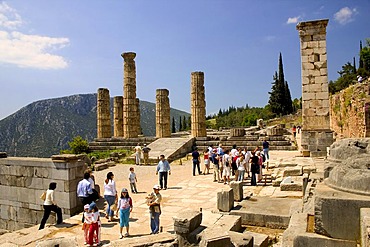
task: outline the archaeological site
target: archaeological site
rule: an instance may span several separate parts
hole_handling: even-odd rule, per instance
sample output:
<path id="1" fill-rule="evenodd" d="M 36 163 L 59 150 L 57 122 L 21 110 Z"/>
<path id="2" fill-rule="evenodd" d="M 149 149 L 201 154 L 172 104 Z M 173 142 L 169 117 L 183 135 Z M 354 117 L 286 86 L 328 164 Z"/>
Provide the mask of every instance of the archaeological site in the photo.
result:
<path id="1" fill-rule="evenodd" d="M 352 104 L 344 104 L 345 91 L 333 95 L 329 95 L 326 41 L 328 19 L 297 23 L 296 27 L 300 42 L 302 96 L 302 128 L 294 138 L 289 127 L 282 123 L 270 125 L 268 121 L 258 119 L 256 126 L 214 129 L 206 129 L 206 112 L 207 80 L 206 73 L 201 71 L 189 72 L 190 100 L 191 130 L 171 134 L 170 100 L 171 92 L 165 88 L 158 88 L 153 94 L 156 100 L 155 117 L 156 131 L 154 136 L 143 136 L 140 124 L 140 112 L 136 78 L 136 52 L 123 52 L 123 95 L 113 97 L 113 112 L 111 112 L 111 96 L 108 88 L 97 88 L 97 129 L 96 138 L 88 144 L 91 151 L 105 151 L 123 149 L 132 151 L 136 145 L 149 147 L 149 165 L 134 165 L 135 154 L 127 158 L 127 165 L 110 160 L 94 164 L 95 187 L 101 194 L 96 203 L 100 211 L 101 225 L 101 246 L 149 246 L 252 247 L 283 246 L 305 247 L 309 246 L 348 247 L 370 247 L 370 79 L 350 87 Z M 77 186 L 91 162 L 86 155 L 59 154 L 46 159 L 34 158 L 8 157 L 7 153 L 0 153 L 0 247 L 31 246 L 85 246 L 81 220 L 83 207 L 77 196 Z M 265 140 L 269 143 L 269 155 L 263 164 L 257 186 L 253 186 L 249 172 L 243 181 L 225 182 L 213 175 L 215 167 L 211 165 L 210 174 L 204 170 L 202 174 L 191 176 L 192 154 L 196 146 L 201 154 L 207 149 L 242 147 L 249 151 L 257 150 Z M 111 221 L 105 218 L 106 204 L 103 193 L 106 174 L 112 170 L 118 191 L 128 187 L 129 167 L 134 167 L 138 180 L 138 193 L 129 193 L 133 201 L 133 209 L 130 215 L 130 236 L 119 239 L 119 217 Z M 158 182 L 156 170 L 160 155 L 164 155 L 171 165 L 171 173 L 168 177 L 169 187 L 160 191 L 162 196 L 160 221 L 161 229 L 158 234 L 150 234 L 150 219 L 146 196 Z M 63 224 L 56 224 L 56 216 L 52 213 L 44 229 L 37 230 L 44 212 L 40 195 L 47 189 L 50 182 L 57 182 L 56 194 L 57 202 L 63 213 Z M 354 97 L 362 92 L 366 95 L 360 100 Z"/>

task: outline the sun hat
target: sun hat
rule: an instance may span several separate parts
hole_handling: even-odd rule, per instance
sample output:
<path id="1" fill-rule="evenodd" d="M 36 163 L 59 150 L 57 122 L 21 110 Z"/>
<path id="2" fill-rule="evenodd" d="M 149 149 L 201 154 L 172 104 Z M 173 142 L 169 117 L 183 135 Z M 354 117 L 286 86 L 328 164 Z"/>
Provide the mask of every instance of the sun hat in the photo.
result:
<path id="1" fill-rule="evenodd" d="M 121 191 L 121 193 L 126 192 L 127 194 L 128 190 L 125 188 L 124 187 Z"/>
<path id="2" fill-rule="evenodd" d="M 158 189 L 159 191 L 160 187 L 159 185 L 155 185 L 154 184 L 153 189 Z"/>
<path id="3" fill-rule="evenodd" d="M 84 205 L 84 210 L 89 209 L 90 205 L 89 204 L 85 204 L 87 205 Z"/>

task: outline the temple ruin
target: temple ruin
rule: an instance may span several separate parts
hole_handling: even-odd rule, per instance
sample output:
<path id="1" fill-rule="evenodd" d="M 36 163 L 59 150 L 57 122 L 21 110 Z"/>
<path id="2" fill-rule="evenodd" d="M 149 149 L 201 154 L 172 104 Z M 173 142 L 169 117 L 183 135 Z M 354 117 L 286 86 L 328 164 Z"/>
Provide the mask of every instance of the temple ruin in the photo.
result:
<path id="1" fill-rule="evenodd" d="M 171 137 L 171 125 L 170 112 L 169 91 L 166 89 L 157 89 L 156 92 L 156 137 L 158 138 L 167 137 Z"/>
<path id="2" fill-rule="evenodd" d="M 326 44 L 326 27 L 328 23 L 328 19 L 320 20 L 305 22 L 301 22 L 296 25 L 299 32 L 301 52 L 302 74 L 302 140 L 301 145 L 303 150 L 310 153 L 311 157 L 326 156 L 328 147 L 333 143 L 333 133 L 330 128 L 330 119 L 329 112 L 330 108 L 329 99 Z"/>
<path id="3" fill-rule="evenodd" d="M 206 126 L 206 121 L 205 117 L 206 113 L 205 109 L 206 105 L 205 99 L 204 72 L 192 72 L 191 75 L 191 135 L 194 137 L 207 137 Z"/>
<path id="4" fill-rule="evenodd" d="M 100 88 L 98 89 L 97 100 L 97 138 L 110 138 L 111 136 L 111 130 L 110 109 L 110 101 L 109 90 L 105 88 Z"/>
<path id="5" fill-rule="evenodd" d="M 114 97 L 113 109 L 114 119 L 114 137 L 123 137 L 123 97 L 121 96 L 118 96 Z"/>

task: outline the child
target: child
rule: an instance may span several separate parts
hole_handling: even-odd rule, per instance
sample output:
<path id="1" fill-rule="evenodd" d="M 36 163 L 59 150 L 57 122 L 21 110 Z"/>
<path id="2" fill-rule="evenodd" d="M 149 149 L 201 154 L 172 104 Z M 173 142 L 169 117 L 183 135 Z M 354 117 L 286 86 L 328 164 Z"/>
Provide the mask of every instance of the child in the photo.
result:
<path id="1" fill-rule="evenodd" d="M 90 225 L 92 221 L 92 213 L 89 212 L 89 204 L 85 204 L 87 205 L 84 205 L 84 222 L 82 228 L 84 231 L 84 235 L 85 243 L 84 243 L 86 246 L 89 241 L 88 233 L 89 231 Z"/>
<path id="2" fill-rule="evenodd" d="M 92 202 L 89 207 L 89 211 L 92 215 L 91 220 L 91 222 L 88 235 L 89 235 L 88 242 L 89 245 L 92 246 L 96 246 L 100 245 L 99 232 L 99 223 L 100 219 L 99 215 L 99 211 L 97 207 L 95 202 Z"/>
<path id="3" fill-rule="evenodd" d="M 128 190 L 125 188 L 123 188 L 121 192 L 121 194 L 120 198 L 118 202 L 118 206 L 116 214 L 118 214 L 118 209 L 120 213 L 119 219 L 120 217 L 120 239 L 121 239 L 125 236 L 126 237 L 130 236 L 129 235 L 129 219 L 130 211 L 131 213 L 133 208 L 132 201 L 132 200 L 128 193 Z M 124 227 L 126 227 L 126 232 L 124 236 L 122 235 L 123 226 Z"/>
<path id="4" fill-rule="evenodd" d="M 137 191 L 136 184 L 137 180 L 136 175 L 134 171 L 134 168 L 132 167 L 130 167 L 130 173 L 128 177 L 130 182 L 130 185 L 132 193 L 138 193 Z"/>
<path id="5" fill-rule="evenodd" d="M 203 174 L 206 175 L 206 170 L 208 175 L 209 173 L 210 164 L 209 161 L 210 163 L 209 158 L 209 152 L 207 148 L 205 151 L 204 149 L 204 162 L 205 166 Z"/>

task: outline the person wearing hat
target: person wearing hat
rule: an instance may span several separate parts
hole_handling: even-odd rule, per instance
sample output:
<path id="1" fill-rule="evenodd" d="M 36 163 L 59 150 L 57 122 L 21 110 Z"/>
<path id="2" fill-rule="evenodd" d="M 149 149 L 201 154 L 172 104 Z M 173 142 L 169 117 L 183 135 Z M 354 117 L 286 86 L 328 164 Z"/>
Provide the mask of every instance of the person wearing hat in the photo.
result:
<path id="1" fill-rule="evenodd" d="M 130 212 L 131 214 L 133 208 L 132 199 L 129 195 L 128 190 L 124 187 L 121 191 L 120 199 L 118 201 L 118 205 L 116 214 L 118 215 L 118 211 L 119 211 L 120 225 L 120 240 L 124 237 L 128 237 L 129 235 L 129 220 Z M 122 235 L 123 226 L 124 227 L 126 227 L 126 231 L 125 235 Z"/>
<path id="2" fill-rule="evenodd" d="M 85 204 L 87 205 L 84 205 L 84 220 L 82 228 L 83 231 L 84 229 L 84 235 L 85 243 L 84 243 L 86 246 L 89 241 L 89 233 L 90 225 L 92 222 L 92 214 L 93 213 L 89 212 L 90 205 L 89 204 Z"/>
<path id="3" fill-rule="evenodd" d="M 91 213 L 91 221 L 89 229 L 88 238 L 88 244 L 91 246 L 96 246 L 100 244 L 100 224 L 101 226 L 99 210 L 95 202 L 91 202 L 89 206 L 89 213 Z"/>
<path id="4" fill-rule="evenodd" d="M 162 197 L 159 191 L 160 190 L 160 186 L 158 185 L 154 185 L 153 188 L 153 192 L 149 194 L 149 195 L 145 198 L 150 199 L 147 204 L 149 207 L 150 216 L 150 220 L 151 234 L 155 234 L 159 233 L 160 222 L 159 219 L 161 213 L 161 209 L 160 205 L 162 198 Z"/>
<path id="5" fill-rule="evenodd" d="M 157 176 L 159 173 L 159 179 L 160 189 L 167 189 L 167 181 L 168 175 L 171 175 L 170 166 L 168 161 L 166 160 L 164 154 L 160 155 L 160 160 L 157 166 L 156 173 Z"/>

